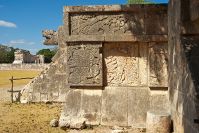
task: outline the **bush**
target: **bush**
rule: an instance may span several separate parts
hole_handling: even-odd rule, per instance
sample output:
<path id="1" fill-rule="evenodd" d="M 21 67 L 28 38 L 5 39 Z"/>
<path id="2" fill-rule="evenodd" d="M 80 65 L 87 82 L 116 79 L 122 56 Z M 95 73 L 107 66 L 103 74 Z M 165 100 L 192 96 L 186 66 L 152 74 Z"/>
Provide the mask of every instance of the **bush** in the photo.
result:
<path id="1" fill-rule="evenodd" d="M 149 0 L 128 0 L 128 4 L 154 4 Z"/>
<path id="2" fill-rule="evenodd" d="M 15 49 L 12 47 L 8 47 L 0 44 L 0 63 L 12 63 L 14 60 L 14 55 Z"/>
<path id="3" fill-rule="evenodd" d="M 40 50 L 35 54 L 40 55 L 44 55 L 44 62 L 46 63 L 50 63 L 52 61 L 52 57 L 56 54 L 57 50 L 56 48 L 52 49 L 42 49 Z"/>

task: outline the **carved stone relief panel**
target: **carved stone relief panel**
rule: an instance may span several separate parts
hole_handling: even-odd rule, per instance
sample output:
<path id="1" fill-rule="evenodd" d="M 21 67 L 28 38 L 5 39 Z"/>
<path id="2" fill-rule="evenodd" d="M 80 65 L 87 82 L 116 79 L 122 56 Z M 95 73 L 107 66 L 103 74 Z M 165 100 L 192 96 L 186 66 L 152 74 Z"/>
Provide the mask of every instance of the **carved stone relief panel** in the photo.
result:
<path id="1" fill-rule="evenodd" d="M 109 43 L 104 45 L 104 49 L 105 69 L 105 81 L 106 85 L 111 86 L 137 86 L 139 83 L 140 82 L 139 77 L 139 71 L 138 64 L 139 66 L 138 59 L 138 44 L 126 43 Z"/>
<path id="2" fill-rule="evenodd" d="M 167 43 L 163 44 L 151 43 L 149 47 L 149 51 L 150 55 L 149 54 L 150 70 L 150 86 L 160 86 L 167 87 L 168 85 L 168 56 Z"/>
<path id="3" fill-rule="evenodd" d="M 101 44 L 87 43 L 88 44 L 75 43 L 71 43 L 69 44 L 68 45 L 68 57 L 67 55 L 68 61 L 68 71 L 69 75 L 68 79 L 69 85 L 74 86 L 101 86 L 103 85 L 102 78 L 102 56 L 100 52 L 100 50 L 102 46 Z"/>
<path id="4" fill-rule="evenodd" d="M 129 34 L 143 34 L 144 32 L 144 15 L 145 14 L 136 12 L 137 13 L 131 12 L 128 12 L 124 13 L 108 13 L 104 14 L 96 13 L 89 13 L 75 14 L 71 14 L 70 19 L 71 34 L 74 35 L 94 35 L 113 34 L 124 34 L 122 33 Z"/>

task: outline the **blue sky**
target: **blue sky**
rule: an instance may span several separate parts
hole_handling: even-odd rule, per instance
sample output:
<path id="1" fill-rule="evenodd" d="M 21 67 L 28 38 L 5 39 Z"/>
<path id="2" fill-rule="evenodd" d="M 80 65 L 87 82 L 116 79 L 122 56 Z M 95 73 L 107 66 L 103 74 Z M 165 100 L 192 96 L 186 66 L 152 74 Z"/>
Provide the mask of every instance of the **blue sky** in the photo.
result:
<path id="1" fill-rule="evenodd" d="M 51 48 L 42 44 L 42 40 L 43 40 L 41 32 L 44 29 L 52 29 L 57 30 L 58 26 L 63 24 L 62 23 L 62 9 L 64 5 L 72 6 L 75 5 L 95 5 L 118 4 L 126 4 L 128 0 L 0 0 L 0 44 L 2 44 L 18 48 L 16 47 L 26 49 L 30 51 L 34 54 L 40 49 L 45 48 Z M 152 0 L 155 2 L 161 3 L 165 3 L 168 1 L 166 0 Z"/>

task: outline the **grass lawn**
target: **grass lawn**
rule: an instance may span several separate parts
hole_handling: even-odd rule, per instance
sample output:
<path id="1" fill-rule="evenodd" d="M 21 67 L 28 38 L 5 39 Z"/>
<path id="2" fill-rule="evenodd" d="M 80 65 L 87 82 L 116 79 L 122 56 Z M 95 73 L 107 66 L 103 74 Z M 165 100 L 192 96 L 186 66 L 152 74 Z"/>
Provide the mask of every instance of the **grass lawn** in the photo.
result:
<path id="1" fill-rule="evenodd" d="M 11 83 L 9 79 L 13 76 L 15 78 L 33 77 L 37 76 L 40 72 L 40 71 L 24 70 L 0 70 L 0 88 L 5 87 L 10 87 L 11 85 Z M 27 80 L 20 80 L 14 81 L 14 87 L 17 86 L 19 86 L 27 84 L 31 79 Z"/>

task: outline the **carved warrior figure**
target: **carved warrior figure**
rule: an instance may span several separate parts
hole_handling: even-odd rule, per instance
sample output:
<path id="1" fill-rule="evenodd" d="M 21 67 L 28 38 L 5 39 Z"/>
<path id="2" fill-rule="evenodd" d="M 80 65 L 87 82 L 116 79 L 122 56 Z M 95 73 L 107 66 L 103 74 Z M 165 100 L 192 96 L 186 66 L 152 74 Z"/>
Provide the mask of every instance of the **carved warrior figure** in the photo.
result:
<path id="1" fill-rule="evenodd" d="M 58 35 L 56 31 L 52 30 L 43 30 L 42 33 L 43 37 L 45 37 L 46 38 L 43 43 L 45 45 L 58 45 L 58 40 L 57 42 L 58 36 Z"/>

